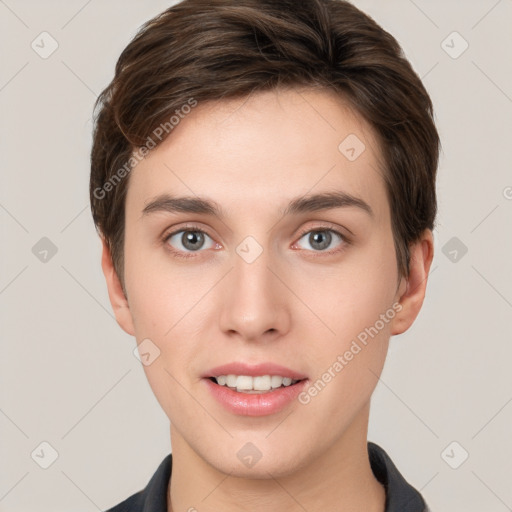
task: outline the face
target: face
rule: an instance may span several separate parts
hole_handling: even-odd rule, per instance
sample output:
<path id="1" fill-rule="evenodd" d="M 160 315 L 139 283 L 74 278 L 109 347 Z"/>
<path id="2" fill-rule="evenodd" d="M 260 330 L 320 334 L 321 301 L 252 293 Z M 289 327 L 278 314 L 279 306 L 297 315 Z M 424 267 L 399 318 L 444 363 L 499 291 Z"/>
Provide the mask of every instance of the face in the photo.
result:
<path id="1" fill-rule="evenodd" d="M 382 173 L 379 148 L 371 128 L 331 92 L 285 89 L 238 99 L 199 105 L 176 126 L 171 135 L 132 170 L 126 201 L 125 276 L 127 302 L 124 306 L 112 273 L 106 279 L 119 323 L 149 352 L 144 370 L 159 403 L 171 421 L 172 444 L 187 446 L 218 470 L 237 475 L 286 475 L 332 451 L 355 431 L 365 436 L 369 401 L 383 367 L 390 335 L 406 330 L 418 312 L 423 296 L 409 296 L 406 279 L 398 279 L 389 208 Z M 428 265 L 431 255 L 419 246 L 418 253 Z M 252 468 L 246 456 L 262 457 Z"/>

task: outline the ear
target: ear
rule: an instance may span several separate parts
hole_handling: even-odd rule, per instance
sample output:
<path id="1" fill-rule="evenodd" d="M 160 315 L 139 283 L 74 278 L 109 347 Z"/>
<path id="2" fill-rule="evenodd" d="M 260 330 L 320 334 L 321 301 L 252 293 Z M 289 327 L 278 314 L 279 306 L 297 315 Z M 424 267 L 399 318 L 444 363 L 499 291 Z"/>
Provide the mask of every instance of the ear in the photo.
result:
<path id="1" fill-rule="evenodd" d="M 413 323 L 419 313 L 422 306 L 425 295 L 429 272 L 433 258 L 434 248 L 432 231 L 427 228 L 422 234 L 419 240 L 410 246 L 410 266 L 408 278 L 402 278 L 396 298 L 402 308 L 393 319 L 391 327 L 391 335 L 396 335 L 405 332 Z"/>
<path id="2" fill-rule="evenodd" d="M 134 336 L 134 330 L 133 319 L 129 307 L 127 299 L 124 293 L 118 276 L 114 268 L 110 251 L 103 237 L 102 238 L 102 259 L 101 263 L 107 286 L 109 298 L 117 321 L 121 328 L 127 333 Z"/>

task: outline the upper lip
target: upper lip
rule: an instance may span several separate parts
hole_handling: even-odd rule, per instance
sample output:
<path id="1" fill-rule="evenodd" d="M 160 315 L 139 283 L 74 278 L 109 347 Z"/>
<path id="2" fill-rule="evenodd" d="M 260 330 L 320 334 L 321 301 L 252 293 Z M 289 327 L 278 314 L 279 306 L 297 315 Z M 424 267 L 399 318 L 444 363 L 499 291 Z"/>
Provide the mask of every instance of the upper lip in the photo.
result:
<path id="1" fill-rule="evenodd" d="M 233 374 L 238 376 L 242 375 L 251 376 L 276 375 L 278 376 L 291 378 L 295 380 L 301 380 L 308 377 L 302 373 L 275 363 L 267 362 L 252 365 L 240 362 L 232 362 L 212 368 L 207 373 L 202 376 L 203 378 L 216 377 L 222 375 L 228 375 Z"/>

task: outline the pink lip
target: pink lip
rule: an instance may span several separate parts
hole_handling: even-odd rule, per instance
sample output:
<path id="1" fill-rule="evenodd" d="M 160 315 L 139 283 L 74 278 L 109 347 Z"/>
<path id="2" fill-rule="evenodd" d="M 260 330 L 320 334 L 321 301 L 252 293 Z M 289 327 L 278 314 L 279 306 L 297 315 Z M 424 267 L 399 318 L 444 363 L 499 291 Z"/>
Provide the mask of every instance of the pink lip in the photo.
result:
<path id="1" fill-rule="evenodd" d="M 252 365 L 240 362 L 233 362 L 210 369 L 203 376 L 203 381 L 214 398 L 230 412 L 240 415 L 251 416 L 262 416 L 277 413 L 293 402 L 309 382 L 305 374 L 280 365 L 268 362 Z M 301 381 L 292 385 L 257 394 L 244 393 L 235 391 L 225 386 L 220 386 L 209 378 L 229 374 L 251 376 L 276 375 Z"/>
<path id="2" fill-rule="evenodd" d="M 208 378 L 204 378 L 203 381 L 214 398 L 224 407 L 230 412 L 238 415 L 249 416 L 263 416 L 277 413 L 293 402 L 308 384 L 309 380 L 305 379 L 287 387 L 283 387 L 267 392 L 259 394 L 252 394 L 237 392 L 225 386 L 220 386 Z"/>
<path id="3" fill-rule="evenodd" d="M 275 375 L 291 378 L 295 380 L 301 380 L 307 378 L 307 376 L 303 374 L 280 365 L 268 362 L 252 365 L 240 362 L 234 362 L 219 366 L 218 366 L 209 370 L 206 374 L 202 375 L 203 378 L 214 377 L 231 374 L 252 376 Z"/>

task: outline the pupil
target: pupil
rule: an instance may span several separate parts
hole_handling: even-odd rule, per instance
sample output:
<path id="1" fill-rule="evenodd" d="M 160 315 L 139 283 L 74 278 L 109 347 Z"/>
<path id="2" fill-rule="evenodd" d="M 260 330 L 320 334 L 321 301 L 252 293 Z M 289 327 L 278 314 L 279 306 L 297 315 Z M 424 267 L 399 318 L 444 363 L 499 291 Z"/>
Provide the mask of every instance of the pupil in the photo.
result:
<path id="1" fill-rule="evenodd" d="M 316 249 L 324 249 L 330 245 L 331 238 L 331 234 L 326 231 L 318 231 L 310 234 L 310 243 L 314 248 L 317 243 Z"/>
<path id="2" fill-rule="evenodd" d="M 185 232 L 182 237 L 182 242 L 184 246 L 188 249 L 193 250 L 197 250 L 198 247 L 200 247 L 204 237 L 201 233 L 197 232 Z"/>

